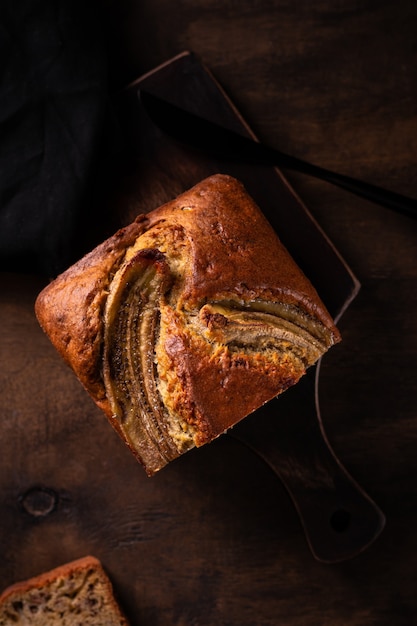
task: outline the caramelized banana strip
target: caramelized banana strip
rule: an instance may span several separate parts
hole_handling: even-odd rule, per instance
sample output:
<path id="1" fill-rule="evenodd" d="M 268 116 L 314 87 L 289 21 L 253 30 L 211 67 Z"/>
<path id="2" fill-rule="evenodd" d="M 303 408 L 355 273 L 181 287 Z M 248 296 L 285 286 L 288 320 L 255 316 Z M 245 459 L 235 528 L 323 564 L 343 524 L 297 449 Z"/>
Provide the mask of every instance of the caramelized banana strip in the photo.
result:
<path id="1" fill-rule="evenodd" d="M 199 318 L 204 327 L 204 335 L 206 339 L 226 345 L 230 348 L 234 346 L 249 350 L 261 351 L 270 348 L 277 350 L 292 350 L 307 366 L 317 360 L 325 348 L 325 343 L 322 331 L 316 324 L 311 323 L 310 319 L 295 308 L 287 305 L 263 306 L 261 302 L 253 302 L 250 307 L 238 308 L 230 303 L 210 304 L 204 305 L 200 311 Z"/>
<path id="2" fill-rule="evenodd" d="M 176 447 L 166 430 L 166 410 L 161 401 L 155 380 L 155 342 L 159 327 L 160 301 L 170 284 L 170 276 L 169 269 L 161 253 L 154 250 L 142 250 L 124 267 L 116 274 L 111 285 L 105 312 L 105 328 L 103 362 L 103 377 L 113 412 L 128 440 L 140 449 L 144 459 L 157 455 L 166 462 L 178 456 Z"/>

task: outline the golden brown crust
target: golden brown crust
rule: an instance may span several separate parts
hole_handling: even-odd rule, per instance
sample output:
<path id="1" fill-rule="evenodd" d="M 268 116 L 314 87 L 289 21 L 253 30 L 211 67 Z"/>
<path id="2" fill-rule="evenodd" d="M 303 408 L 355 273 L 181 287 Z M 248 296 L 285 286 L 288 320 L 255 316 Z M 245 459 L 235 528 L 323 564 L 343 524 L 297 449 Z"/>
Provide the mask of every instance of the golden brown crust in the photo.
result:
<path id="1" fill-rule="evenodd" d="M 36 304 L 36 314 L 46 333 L 150 475 L 190 447 L 208 442 L 261 405 L 297 382 L 307 368 L 341 337 L 314 288 L 282 245 L 272 228 L 241 183 L 227 175 L 215 175 L 203 181 L 174 200 L 137 219 L 133 224 L 117 233 L 58 278 L 41 293 Z"/>
<path id="2" fill-rule="evenodd" d="M 53 569 L 34 576 L 26 580 L 17 582 L 6 588 L 0 595 L 0 603 L 2 603 L 18 591 L 23 593 L 35 588 L 40 588 L 51 583 L 51 582 L 61 578 L 67 578 L 75 572 L 79 572 L 93 567 L 94 569 L 98 568 L 102 569 L 100 561 L 95 557 L 89 555 L 61 565 Z"/>
<path id="3" fill-rule="evenodd" d="M 203 341 L 193 337 L 185 337 L 179 333 L 169 338 L 165 346 L 171 367 L 181 378 L 182 386 L 173 408 L 186 419 L 192 416 L 192 425 L 197 427 L 196 446 L 204 445 L 235 424 L 241 419 L 297 382 L 306 370 L 304 366 L 296 367 L 294 363 L 288 359 L 282 358 L 267 363 L 256 354 L 252 356 L 242 353 L 232 353 L 224 348 L 218 348 L 214 356 Z M 212 367 L 214 358 L 216 366 Z"/>
<path id="4" fill-rule="evenodd" d="M 72 266 L 46 287 L 39 295 L 35 304 L 35 313 L 41 326 L 59 353 L 72 368 L 83 385 L 103 410 L 110 416 L 111 412 L 108 406 L 100 371 L 101 367 L 100 362 L 103 329 L 102 316 L 110 280 L 123 260 L 127 250 L 147 227 L 147 221 L 145 215 L 140 215 L 132 224 L 120 230 Z"/>
<path id="5" fill-rule="evenodd" d="M 307 312 L 317 317 L 337 336 L 338 331 L 314 288 L 284 247 L 259 208 L 247 193 L 242 183 L 229 176 L 219 174 L 210 177 L 172 201 L 148 214 L 150 229 L 160 222 L 166 221 L 186 231 L 188 238 L 191 242 L 191 260 L 186 282 L 183 288 L 182 298 L 184 305 L 191 308 L 200 302 L 219 299 L 220 293 L 226 298 L 228 294 L 246 301 L 257 299 L 274 300 L 279 299 L 290 304 L 302 304 Z M 209 204 L 210 211 L 205 210 Z"/>

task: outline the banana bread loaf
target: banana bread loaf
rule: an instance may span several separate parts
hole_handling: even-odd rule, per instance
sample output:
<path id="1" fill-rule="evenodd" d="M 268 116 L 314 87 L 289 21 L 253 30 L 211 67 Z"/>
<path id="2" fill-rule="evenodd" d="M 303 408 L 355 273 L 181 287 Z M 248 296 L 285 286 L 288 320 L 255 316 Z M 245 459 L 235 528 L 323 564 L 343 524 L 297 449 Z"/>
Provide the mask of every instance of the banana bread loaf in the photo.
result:
<path id="1" fill-rule="evenodd" d="M 43 329 L 89 393 L 150 475 L 189 449 L 209 442 L 259 407 L 294 384 L 341 336 L 315 290 L 281 243 L 275 232 L 240 182 L 229 176 L 219 174 L 206 179 L 167 204 L 139 217 L 130 225 L 116 233 L 47 286 L 36 300 L 36 314 Z"/>

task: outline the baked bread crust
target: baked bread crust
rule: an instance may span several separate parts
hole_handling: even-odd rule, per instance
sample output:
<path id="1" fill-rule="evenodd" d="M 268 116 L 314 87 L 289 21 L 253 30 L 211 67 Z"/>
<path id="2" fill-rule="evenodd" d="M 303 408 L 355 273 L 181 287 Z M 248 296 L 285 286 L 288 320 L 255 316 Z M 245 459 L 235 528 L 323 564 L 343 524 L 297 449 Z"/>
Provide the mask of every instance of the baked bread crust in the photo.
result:
<path id="1" fill-rule="evenodd" d="M 67 363 L 73 368 L 81 382 L 100 405 L 106 410 L 107 404 L 100 372 L 100 356 L 103 330 L 102 325 L 102 314 L 108 288 L 111 278 L 124 258 L 126 250 L 146 228 L 144 215 L 139 215 L 137 220 L 105 241 L 62 274 L 42 291 L 35 305 L 35 310 L 41 325 L 45 330 L 54 346 Z"/>
<path id="2" fill-rule="evenodd" d="M 341 339 L 338 331 L 314 288 L 293 260 L 260 210 L 239 182 L 230 176 L 218 174 L 203 181 L 174 200 L 137 219 L 134 223 L 118 232 L 48 285 L 38 297 L 35 309 L 39 322 L 57 349 L 150 475 L 191 447 L 206 444 L 254 410 L 298 381 L 305 372 L 332 345 Z M 148 394 L 137 407 L 132 399 L 133 387 L 135 395 Z M 142 380 L 134 383 L 132 371 L 143 368 Z M 141 415 L 146 415 L 146 426 L 139 426 Z M 130 360 L 128 368 L 125 364 L 127 350 Z M 154 443 L 143 442 L 149 437 Z"/>
<path id="3" fill-rule="evenodd" d="M 0 626 L 20 625 L 45 626 L 49 625 L 70 626 L 128 626 L 128 622 L 115 599 L 111 582 L 98 559 L 92 556 L 86 556 L 24 581 L 16 583 L 7 588 L 0 596 Z"/>

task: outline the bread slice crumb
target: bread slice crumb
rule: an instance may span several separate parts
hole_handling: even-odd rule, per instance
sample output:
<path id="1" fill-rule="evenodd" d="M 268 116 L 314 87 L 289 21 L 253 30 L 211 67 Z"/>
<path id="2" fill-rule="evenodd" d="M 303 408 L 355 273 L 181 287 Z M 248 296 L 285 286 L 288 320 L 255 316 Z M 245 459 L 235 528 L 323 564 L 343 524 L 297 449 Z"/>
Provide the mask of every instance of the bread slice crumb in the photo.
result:
<path id="1" fill-rule="evenodd" d="M 111 582 L 98 559 L 92 556 L 87 556 L 60 566 L 52 570 L 8 587 L 0 596 L 0 626 L 119 626 L 128 626 L 128 622 L 115 599 Z"/>

